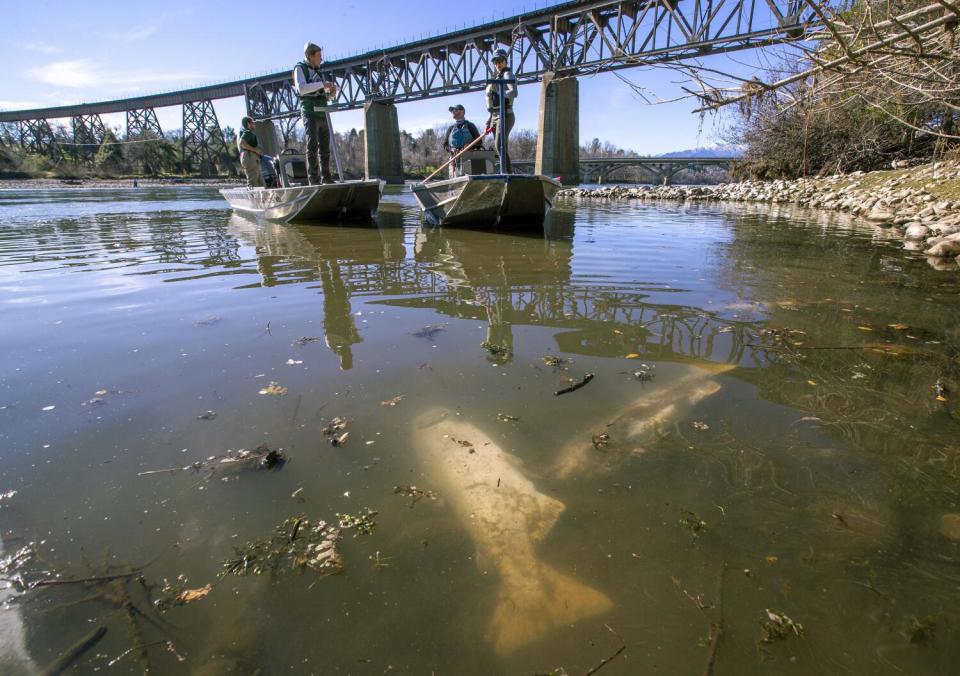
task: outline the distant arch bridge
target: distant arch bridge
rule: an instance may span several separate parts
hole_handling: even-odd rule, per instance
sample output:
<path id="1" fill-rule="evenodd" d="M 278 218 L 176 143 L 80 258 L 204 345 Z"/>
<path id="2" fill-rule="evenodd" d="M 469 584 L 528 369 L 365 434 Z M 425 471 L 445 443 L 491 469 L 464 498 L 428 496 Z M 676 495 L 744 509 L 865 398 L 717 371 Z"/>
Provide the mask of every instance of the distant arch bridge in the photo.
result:
<path id="1" fill-rule="evenodd" d="M 652 184 L 670 183 L 675 175 L 681 171 L 689 169 L 697 171 L 710 167 L 717 167 L 730 170 L 737 157 L 718 157 L 714 156 L 700 157 L 692 156 L 688 157 L 627 157 L 579 158 L 580 178 L 589 181 L 603 182 L 608 180 L 611 174 L 625 167 L 637 167 L 649 173 Z M 516 160 L 511 163 L 514 170 L 523 173 L 529 173 L 535 169 L 535 160 Z"/>

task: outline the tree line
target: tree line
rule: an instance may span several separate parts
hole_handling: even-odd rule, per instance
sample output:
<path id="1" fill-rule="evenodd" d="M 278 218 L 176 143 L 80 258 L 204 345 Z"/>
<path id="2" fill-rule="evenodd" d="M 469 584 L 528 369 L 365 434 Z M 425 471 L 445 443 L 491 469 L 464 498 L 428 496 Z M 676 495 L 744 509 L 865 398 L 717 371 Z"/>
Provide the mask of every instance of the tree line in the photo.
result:
<path id="1" fill-rule="evenodd" d="M 721 85 L 693 72 L 691 76 L 698 84 L 702 111 L 733 110 L 733 120 L 727 131 L 728 139 L 746 149 L 737 174 L 757 178 L 793 178 L 799 176 L 867 171 L 924 162 L 941 157 L 956 157 L 960 134 L 960 53 L 957 33 L 960 28 L 960 3 L 956 0 L 812 0 L 808 3 L 816 12 L 823 27 L 807 39 L 788 46 L 762 77 L 732 79 Z"/>
<path id="2" fill-rule="evenodd" d="M 235 130 L 228 126 L 223 128 L 224 144 L 213 156 L 213 166 L 184 167 L 181 163 L 181 131 L 176 129 L 159 137 L 146 133 L 129 138 L 118 128 L 106 130 L 103 144 L 99 148 L 77 147 L 72 144 L 72 134 L 66 126 L 52 127 L 62 155 L 57 160 L 46 153 L 29 152 L 19 147 L 11 125 L 0 129 L 0 176 L 12 177 L 105 178 L 180 176 L 201 172 L 224 177 L 241 178 Z M 405 174 L 412 179 L 423 178 L 445 163 L 451 155 L 442 147 L 447 124 L 415 132 L 401 131 L 400 142 Z M 345 178 L 358 178 L 364 176 L 364 130 L 352 129 L 334 134 Z M 581 146 L 581 158 L 640 157 L 638 153 L 595 138 Z M 537 133 L 532 130 L 523 129 L 512 132 L 510 139 L 510 156 L 516 159 L 533 159 L 536 153 Z M 303 153 L 305 145 L 302 127 L 298 124 L 278 124 L 278 141 L 281 146 Z M 680 173 L 675 180 L 688 183 L 717 182 L 726 176 L 722 169 Z M 622 167 L 609 180 L 621 182 L 649 183 L 650 176 L 645 170 L 635 167 Z"/>

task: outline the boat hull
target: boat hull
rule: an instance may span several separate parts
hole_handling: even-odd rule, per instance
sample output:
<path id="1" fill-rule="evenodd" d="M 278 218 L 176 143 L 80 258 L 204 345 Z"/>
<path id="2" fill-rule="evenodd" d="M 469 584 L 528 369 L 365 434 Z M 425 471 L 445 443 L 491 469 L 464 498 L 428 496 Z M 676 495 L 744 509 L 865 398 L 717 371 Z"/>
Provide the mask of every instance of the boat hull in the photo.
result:
<path id="1" fill-rule="evenodd" d="M 385 182 L 378 180 L 366 180 L 330 184 L 273 189 L 249 188 L 224 189 L 219 191 L 234 210 L 272 221 L 307 224 L 316 223 L 334 223 L 344 221 L 369 220 L 376 214 Z"/>
<path id="2" fill-rule="evenodd" d="M 424 219 L 430 224 L 455 227 L 525 228 L 542 226 L 546 214 L 552 206 L 556 194 L 561 187 L 559 182 L 543 176 L 533 175 L 498 175 L 470 175 L 427 184 L 416 184 L 411 188 L 423 211 Z"/>

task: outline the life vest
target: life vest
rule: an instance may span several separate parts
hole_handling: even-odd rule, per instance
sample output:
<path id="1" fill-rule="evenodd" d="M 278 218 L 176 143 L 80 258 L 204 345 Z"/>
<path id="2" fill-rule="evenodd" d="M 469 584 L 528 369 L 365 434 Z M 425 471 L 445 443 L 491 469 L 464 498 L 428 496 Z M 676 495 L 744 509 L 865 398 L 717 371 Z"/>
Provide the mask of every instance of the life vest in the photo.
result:
<path id="1" fill-rule="evenodd" d="M 240 142 L 246 142 L 250 146 L 254 148 L 258 147 L 258 139 L 256 135 L 252 130 L 246 129 L 242 129 L 238 139 L 238 148 L 245 153 L 244 149 L 239 147 Z"/>
<path id="2" fill-rule="evenodd" d="M 475 138 L 466 120 L 454 123 L 449 137 L 448 142 L 451 147 L 455 149 L 462 149 L 471 142 Z"/>
<path id="3" fill-rule="evenodd" d="M 489 84 L 486 89 L 487 108 L 490 113 L 497 114 L 500 110 L 500 86 L 493 84 Z M 515 79 L 511 69 L 507 68 L 506 70 L 497 74 L 493 79 Z M 513 106 L 513 100 L 508 98 L 505 103 L 505 108 L 507 112 L 511 111 Z"/>
<path id="4" fill-rule="evenodd" d="M 325 107 L 329 101 L 325 90 L 321 89 L 314 92 L 300 96 L 301 102 L 301 110 L 303 114 L 315 117 L 324 115 L 324 111 L 320 111 L 314 110 L 318 107 Z M 314 67 L 305 61 L 301 61 L 294 67 L 303 69 L 305 79 L 307 84 L 311 84 L 326 81 L 319 69 Z"/>

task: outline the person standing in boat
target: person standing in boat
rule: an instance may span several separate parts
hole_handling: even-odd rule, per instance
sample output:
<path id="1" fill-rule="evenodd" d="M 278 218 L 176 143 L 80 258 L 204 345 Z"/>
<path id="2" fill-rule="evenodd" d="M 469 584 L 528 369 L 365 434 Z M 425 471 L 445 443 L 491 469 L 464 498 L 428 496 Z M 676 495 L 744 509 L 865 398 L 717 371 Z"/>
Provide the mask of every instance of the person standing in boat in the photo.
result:
<path id="1" fill-rule="evenodd" d="M 259 165 L 262 153 L 258 148 L 258 139 L 254 130 L 254 123 L 252 117 L 244 116 L 241 121 L 241 129 L 237 141 L 238 148 L 240 152 L 240 162 L 247 179 L 247 186 L 251 188 L 263 186 Z"/>
<path id="2" fill-rule="evenodd" d="M 501 121 L 500 116 L 501 111 L 500 88 L 497 84 L 489 84 L 486 89 L 486 98 L 487 106 L 490 116 L 487 127 L 495 129 L 495 149 L 499 158 L 501 143 L 501 134 L 503 135 L 505 148 L 509 143 L 509 134 L 515 123 L 515 116 L 513 110 L 513 103 L 518 94 L 514 73 L 509 66 L 507 51 L 499 49 L 493 54 L 492 61 L 495 73 L 493 79 L 509 81 L 503 88 L 505 119 Z M 512 172 L 508 151 L 504 157 L 504 168 L 507 173 Z"/>
<path id="3" fill-rule="evenodd" d="M 306 164 L 309 184 L 314 185 L 333 182 L 330 166 L 330 133 L 326 107 L 329 99 L 336 96 L 337 90 L 336 84 L 328 79 L 319 69 L 323 61 L 322 49 L 314 43 L 307 42 L 304 49 L 305 60 L 298 63 L 293 70 L 293 79 L 295 88 L 301 99 L 301 113 L 306 139 Z"/>
<path id="4" fill-rule="evenodd" d="M 453 117 L 453 124 L 447 129 L 444 139 L 444 149 L 453 156 L 459 153 L 481 135 L 476 125 L 465 119 L 465 109 L 463 105 L 458 104 L 448 108 Z M 463 159 L 458 159 L 450 164 L 450 177 L 454 178 L 463 175 Z"/>

